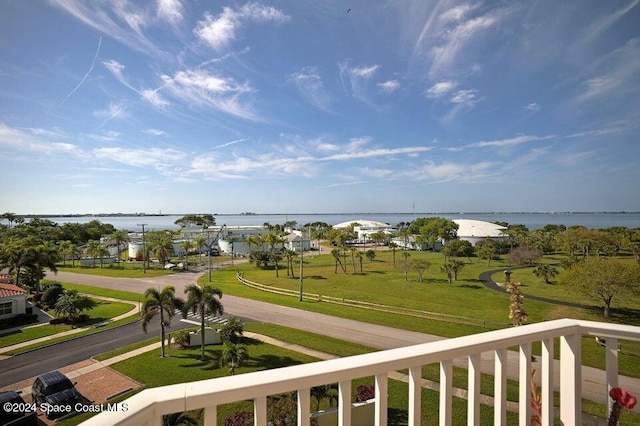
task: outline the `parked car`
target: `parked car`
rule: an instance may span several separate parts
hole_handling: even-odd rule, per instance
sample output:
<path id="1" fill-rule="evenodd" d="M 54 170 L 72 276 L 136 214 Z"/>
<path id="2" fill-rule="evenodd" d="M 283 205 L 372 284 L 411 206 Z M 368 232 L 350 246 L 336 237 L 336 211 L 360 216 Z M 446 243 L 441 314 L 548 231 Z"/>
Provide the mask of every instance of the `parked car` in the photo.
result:
<path id="1" fill-rule="evenodd" d="M 63 374 L 58 371 L 52 371 L 41 375 L 36 378 L 32 386 L 32 397 L 38 408 L 45 413 L 48 419 L 52 419 L 66 415 L 74 412 L 76 403 L 80 401 L 81 395 L 75 388 L 75 383 L 73 383 Z"/>
<path id="2" fill-rule="evenodd" d="M 0 410 L 0 424 L 6 426 L 29 426 L 37 424 L 37 415 L 34 409 L 34 404 L 27 404 L 18 392 L 12 391 L 6 391 L 4 392 L 0 392 L 0 405 L 2 406 L 2 410 Z"/>

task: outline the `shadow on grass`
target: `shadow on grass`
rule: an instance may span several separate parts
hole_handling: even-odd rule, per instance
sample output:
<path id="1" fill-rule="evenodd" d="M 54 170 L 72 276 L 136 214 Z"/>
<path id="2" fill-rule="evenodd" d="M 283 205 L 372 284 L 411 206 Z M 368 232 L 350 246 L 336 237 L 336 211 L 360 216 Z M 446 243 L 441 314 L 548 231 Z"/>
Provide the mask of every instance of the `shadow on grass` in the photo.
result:
<path id="1" fill-rule="evenodd" d="M 306 276 L 305 274 L 305 279 L 322 280 L 326 280 L 327 278 L 321 275 L 314 275 Z"/>
<path id="2" fill-rule="evenodd" d="M 283 356 L 285 357 L 268 354 L 265 354 L 258 357 L 249 357 L 245 363 L 245 366 L 250 366 L 259 370 L 266 370 L 275 368 L 279 368 L 303 364 L 302 362 L 289 357 Z"/>
<path id="3" fill-rule="evenodd" d="M 475 290 L 482 289 L 483 287 L 482 285 L 472 284 L 461 284 L 463 285 L 459 285 L 459 287 L 464 288 L 474 289 Z"/>

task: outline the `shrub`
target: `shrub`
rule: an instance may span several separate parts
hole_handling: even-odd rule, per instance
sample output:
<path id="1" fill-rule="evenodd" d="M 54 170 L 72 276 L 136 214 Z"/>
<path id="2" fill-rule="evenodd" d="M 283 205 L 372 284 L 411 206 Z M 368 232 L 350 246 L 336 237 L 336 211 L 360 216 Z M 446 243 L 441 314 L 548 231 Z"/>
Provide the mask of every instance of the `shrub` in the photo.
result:
<path id="1" fill-rule="evenodd" d="M 361 385 L 357 387 L 357 392 L 355 401 L 358 402 L 364 402 L 371 399 L 375 398 L 375 386 L 373 385 Z"/>
<path id="2" fill-rule="evenodd" d="M 243 412 L 237 412 L 232 415 L 227 417 L 224 421 L 223 426 L 250 426 L 254 424 L 254 418 L 253 413 L 249 412 L 241 411 Z"/>
<path id="3" fill-rule="evenodd" d="M 516 265 L 532 265 L 536 263 L 543 255 L 543 251 L 541 249 L 526 247 L 518 247 L 513 249 L 508 253 L 506 257 L 509 264 Z"/>
<path id="4" fill-rule="evenodd" d="M 49 308 L 53 308 L 61 295 L 65 292 L 61 284 L 57 283 L 57 285 L 48 285 L 45 290 L 41 297 L 41 302 Z"/>
<path id="5" fill-rule="evenodd" d="M 172 333 L 172 335 L 174 343 L 182 347 L 186 347 L 189 346 L 189 331 L 187 330 L 181 330 L 176 332 Z"/>

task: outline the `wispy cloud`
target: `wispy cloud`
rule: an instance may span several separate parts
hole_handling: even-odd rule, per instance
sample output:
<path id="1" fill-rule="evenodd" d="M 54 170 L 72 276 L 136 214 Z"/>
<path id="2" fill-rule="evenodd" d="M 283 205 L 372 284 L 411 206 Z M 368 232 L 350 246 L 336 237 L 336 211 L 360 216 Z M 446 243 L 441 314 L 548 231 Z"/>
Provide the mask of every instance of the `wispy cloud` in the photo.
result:
<path id="1" fill-rule="evenodd" d="M 581 93 L 577 95 L 574 101 L 580 103 L 594 101 L 612 95 L 625 95 L 637 92 L 640 88 L 640 81 L 637 77 L 640 73 L 640 39 L 635 38 L 628 41 L 621 47 L 607 54 L 600 63 L 601 64 L 599 73 L 593 76 L 584 82 L 581 89 Z"/>
<path id="2" fill-rule="evenodd" d="M 142 131 L 147 134 L 149 134 L 155 136 L 165 136 L 166 134 L 166 132 L 164 131 L 152 128 Z"/>
<path id="3" fill-rule="evenodd" d="M 165 75 L 160 76 L 164 82 L 166 91 L 189 106 L 204 107 L 209 107 L 234 116 L 249 120 L 260 120 L 259 115 L 253 110 L 249 96 L 255 90 L 247 83 L 239 83 L 232 78 L 220 76 L 201 69 L 193 69 L 176 72 L 173 76 Z"/>
<path id="4" fill-rule="evenodd" d="M 586 29 L 584 37 L 582 39 L 583 42 L 587 42 L 592 39 L 598 36 L 607 30 L 623 17 L 630 11 L 640 4 L 640 0 L 635 0 L 630 3 L 609 14 L 601 16 L 596 15 L 596 20 Z"/>
<path id="5" fill-rule="evenodd" d="M 400 88 L 400 82 L 396 80 L 388 80 L 388 81 L 377 83 L 377 87 L 383 92 L 389 94 L 390 94 L 396 91 Z"/>
<path id="6" fill-rule="evenodd" d="M 427 91 L 426 94 L 428 98 L 439 98 L 445 95 L 454 89 L 458 84 L 453 81 L 440 81 L 431 86 Z"/>
<path id="7" fill-rule="evenodd" d="M 508 147 L 518 145 L 529 142 L 533 141 L 537 141 L 550 139 L 556 137 L 552 135 L 548 136 L 521 135 L 512 138 L 506 139 L 483 141 L 473 143 L 467 146 L 474 148 L 497 147 Z"/>
<path id="8" fill-rule="evenodd" d="M 222 12 L 218 15 L 214 16 L 209 13 L 205 13 L 203 20 L 199 21 L 194 31 L 195 35 L 204 42 L 213 48 L 219 51 L 228 47 L 228 44 L 235 39 L 238 31 L 247 22 L 267 23 L 272 22 L 278 24 L 288 21 L 290 17 L 281 11 L 273 7 L 264 6 L 257 3 L 248 3 L 238 8 L 224 7 Z"/>
<path id="9" fill-rule="evenodd" d="M 536 112 L 540 111 L 541 108 L 539 104 L 535 103 L 528 103 L 524 108 L 528 111 L 532 112 Z"/>
<path id="10" fill-rule="evenodd" d="M 96 158 L 105 159 L 136 167 L 148 167 L 159 168 L 164 166 L 180 164 L 187 155 L 183 152 L 170 148 L 160 148 L 134 149 L 118 147 L 104 147 L 95 149 L 93 153 Z"/>
<path id="11" fill-rule="evenodd" d="M 183 6 L 180 0 L 157 0 L 157 16 L 161 19 L 175 26 L 179 24 L 184 20 L 183 11 Z"/>
<path id="12" fill-rule="evenodd" d="M 25 130 L 8 126 L 0 121 L 0 147 L 50 156 L 66 156 L 71 155 L 75 157 L 86 158 L 85 152 L 77 145 L 65 142 L 58 141 L 59 137 L 59 132 L 55 131 L 49 131 L 45 129 L 29 129 Z"/>
<path id="13" fill-rule="evenodd" d="M 453 94 L 451 98 L 450 97 L 450 102 L 454 104 L 459 104 L 463 105 L 470 106 L 478 102 L 479 100 L 477 97 L 478 90 L 468 89 L 470 90 L 459 90 Z"/>
<path id="14" fill-rule="evenodd" d="M 306 67 L 294 73 L 293 73 L 288 76 L 288 81 L 292 83 L 296 88 L 299 94 L 308 102 L 318 108 L 325 111 L 330 111 L 331 98 L 318 71 L 315 67 Z"/>
<path id="15" fill-rule="evenodd" d="M 446 162 L 436 163 L 432 161 L 428 161 L 422 166 L 414 166 L 415 170 L 403 172 L 408 176 L 415 180 L 430 183 L 452 182 L 453 181 L 461 183 L 481 183 L 491 177 L 497 176 L 499 163 L 486 161 L 477 163 Z"/>
<path id="16" fill-rule="evenodd" d="M 71 96 L 79 89 L 89 76 L 92 71 L 93 71 L 96 60 L 99 54 L 102 41 L 102 37 L 100 37 L 99 40 L 97 49 L 95 53 L 89 69 L 81 80 L 76 86 L 75 88 L 70 91 L 60 103 L 59 106 L 62 106 L 66 101 Z"/>
<path id="17" fill-rule="evenodd" d="M 243 139 L 239 139 L 235 140 L 222 144 L 218 145 L 213 147 L 213 149 L 217 149 L 226 147 L 230 146 L 244 142 L 248 141 L 250 139 L 244 138 Z"/>
<path id="18" fill-rule="evenodd" d="M 344 61 L 343 63 L 338 64 L 343 88 L 347 94 L 363 101 L 367 101 L 366 90 L 368 83 L 378 69 L 380 65 L 353 67 Z"/>
<path id="19" fill-rule="evenodd" d="M 121 102 L 113 102 L 106 108 L 101 110 L 97 110 L 92 113 L 96 117 L 104 119 L 103 124 L 113 119 L 120 118 L 127 118 L 127 108 L 125 104 Z"/>
<path id="20" fill-rule="evenodd" d="M 132 4 L 125 0 L 114 2 L 78 2 L 74 0 L 50 0 L 50 3 L 62 9 L 83 23 L 105 34 L 121 43 L 145 54 L 163 55 L 162 51 L 152 43 L 144 33 L 144 29 L 152 23 L 152 18 L 145 9 L 137 9 L 138 3 Z"/>

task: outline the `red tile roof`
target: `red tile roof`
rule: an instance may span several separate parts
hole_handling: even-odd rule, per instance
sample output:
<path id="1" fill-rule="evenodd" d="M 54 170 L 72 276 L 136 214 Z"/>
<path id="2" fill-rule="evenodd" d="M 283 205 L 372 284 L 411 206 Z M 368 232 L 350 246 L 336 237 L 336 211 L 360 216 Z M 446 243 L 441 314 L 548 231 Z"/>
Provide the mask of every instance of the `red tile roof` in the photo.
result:
<path id="1" fill-rule="evenodd" d="M 0 298 L 18 296 L 23 295 L 27 293 L 27 291 L 13 284 L 0 283 Z"/>

